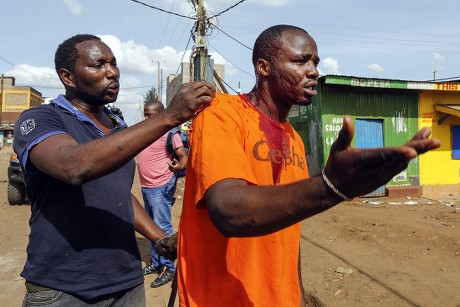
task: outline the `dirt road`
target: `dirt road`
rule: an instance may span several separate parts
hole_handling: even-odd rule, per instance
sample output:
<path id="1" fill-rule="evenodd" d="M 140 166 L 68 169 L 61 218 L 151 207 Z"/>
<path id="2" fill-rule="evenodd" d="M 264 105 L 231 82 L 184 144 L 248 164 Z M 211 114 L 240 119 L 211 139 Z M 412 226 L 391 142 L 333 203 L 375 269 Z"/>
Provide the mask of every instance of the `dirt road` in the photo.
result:
<path id="1" fill-rule="evenodd" d="M 447 306 L 460 307 L 460 190 L 458 194 L 440 195 L 425 195 L 421 198 L 411 199 L 389 199 L 385 198 L 359 199 L 341 204 L 330 210 L 307 220 L 302 223 L 302 273 L 304 286 L 307 292 L 327 306 Z M 8 206 L 6 195 L 9 148 L 0 150 L 0 272 L 0 306 L 20 306 L 24 292 L 24 280 L 19 276 L 24 262 L 29 229 L 28 220 L 30 213 L 30 205 Z M 150 284 L 156 276 L 148 275 L 145 282 L 148 306 L 166 306 L 170 292 L 170 284 L 156 289 L 150 288 Z M 179 184 L 178 199 L 173 208 L 173 223 L 176 228 L 182 206 L 183 184 Z M 138 239 L 143 261 L 148 260 L 148 241 L 138 235 Z M 139 184 L 137 179 L 132 192 L 141 200 Z"/>

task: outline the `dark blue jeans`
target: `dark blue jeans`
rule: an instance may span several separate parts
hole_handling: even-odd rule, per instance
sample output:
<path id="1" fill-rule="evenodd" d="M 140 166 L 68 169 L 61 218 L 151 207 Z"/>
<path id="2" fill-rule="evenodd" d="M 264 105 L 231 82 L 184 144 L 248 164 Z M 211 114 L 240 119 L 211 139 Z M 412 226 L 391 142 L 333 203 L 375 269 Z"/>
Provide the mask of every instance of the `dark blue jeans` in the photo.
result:
<path id="1" fill-rule="evenodd" d="M 138 307 L 146 307 L 146 301 L 144 284 L 140 284 L 140 285 L 130 289 L 107 295 L 94 299 L 82 299 L 60 291 L 54 290 L 49 290 L 33 292 L 26 292 L 22 307 L 46 306 L 49 307 L 84 307 L 88 306 L 101 307 L 111 306 L 112 307 L 123 307 L 127 306 Z"/>
<path id="2" fill-rule="evenodd" d="M 176 179 L 174 174 L 170 181 L 166 185 L 153 188 L 142 188 L 142 194 L 143 196 L 145 209 L 150 217 L 154 220 L 157 225 L 169 235 L 173 235 L 173 228 L 171 222 L 171 209 L 173 202 L 173 198 L 176 191 Z M 154 248 L 154 244 L 150 243 L 151 264 L 158 268 L 165 266 L 171 271 L 175 271 L 175 266 L 174 262 L 157 254 Z"/>

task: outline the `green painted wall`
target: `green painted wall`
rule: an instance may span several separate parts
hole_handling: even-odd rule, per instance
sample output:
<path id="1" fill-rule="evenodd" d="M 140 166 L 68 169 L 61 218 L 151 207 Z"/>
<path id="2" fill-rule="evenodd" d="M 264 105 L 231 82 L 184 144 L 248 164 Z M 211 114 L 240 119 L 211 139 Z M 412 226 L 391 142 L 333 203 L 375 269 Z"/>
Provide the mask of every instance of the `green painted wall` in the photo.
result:
<path id="1" fill-rule="evenodd" d="M 418 129 L 418 95 L 416 91 L 410 90 L 371 88 L 365 88 L 353 86 L 326 84 L 325 78 L 321 78 L 317 88 L 318 96 L 314 97 L 313 102 L 310 106 L 298 107 L 298 110 L 294 109 L 289 120 L 300 134 L 306 144 L 307 158 L 310 174 L 314 175 L 319 173 L 326 163 L 332 142 L 336 139 L 342 125 L 343 116 L 347 115 L 354 119 L 383 119 L 383 128 L 384 146 L 395 146 L 402 145 L 414 135 Z M 411 185 L 419 185 L 419 167 L 417 158 L 412 161 L 404 172 L 389 182 L 386 186 Z M 354 139 L 351 146 L 355 146 Z"/>

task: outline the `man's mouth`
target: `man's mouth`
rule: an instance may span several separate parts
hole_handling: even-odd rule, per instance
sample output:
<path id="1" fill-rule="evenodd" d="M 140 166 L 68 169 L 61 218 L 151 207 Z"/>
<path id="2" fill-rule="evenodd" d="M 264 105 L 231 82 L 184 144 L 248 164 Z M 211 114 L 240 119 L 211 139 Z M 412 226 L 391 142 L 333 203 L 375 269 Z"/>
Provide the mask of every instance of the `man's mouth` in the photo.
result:
<path id="1" fill-rule="evenodd" d="M 308 82 L 304 85 L 304 89 L 307 95 L 311 97 L 314 96 L 318 95 L 317 94 L 316 85 L 317 87 L 318 83 L 316 80 L 308 80 Z"/>
<path id="2" fill-rule="evenodd" d="M 318 95 L 317 94 L 316 86 L 311 86 L 309 87 L 304 87 L 304 89 L 307 95 L 311 97 L 314 96 Z"/>
<path id="3" fill-rule="evenodd" d="M 116 83 L 113 83 L 106 89 L 111 93 L 117 94 L 119 91 L 119 84 L 117 81 Z"/>

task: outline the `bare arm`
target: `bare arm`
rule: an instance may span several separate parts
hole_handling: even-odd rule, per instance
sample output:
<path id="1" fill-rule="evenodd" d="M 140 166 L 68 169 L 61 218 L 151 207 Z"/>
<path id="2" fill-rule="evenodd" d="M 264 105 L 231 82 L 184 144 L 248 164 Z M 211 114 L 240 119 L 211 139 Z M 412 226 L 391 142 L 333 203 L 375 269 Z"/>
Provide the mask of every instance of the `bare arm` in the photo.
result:
<path id="1" fill-rule="evenodd" d="M 134 214 L 135 226 L 136 231 L 151 241 L 156 243 L 160 239 L 168 236 L 168 234 L 158 227 L 154 221 L 150 217 L 134 195 L 132 195 L 132 205 L 134 210 Z"/>
<path id="2" fill-rule="evenodd" d="M 342 200 L 329 190 L 319 176 L 289 184 L 276 186 L 249 186 L 246 181 L 239 179 L 226 179 L 218 182 L 209 188 L 205 195 L 209 214 L 213 222 L 225 237 L 248 237 L 265 235 L 283 229 L 308 217 L 326 210 Z"/>
<path id="3" fill-rule="evenodd" d="M 29 159 L 40 170 L 69 184 L 78 185 L 111 172 L 120 167 L 136 156 L 137 154 L 172 128 L 193 117 L 198 109 L 210 103 L 215 93 L 214 85 L 204 81 L 197 81 L 182 85 L 169 107 L 159 114 L 117 133 L 83 144 L 79 144 L 70 136 L 62 134 L 49 137 L 34 147 L 30 152 Z"/>
<path id="4" fill-rule="evenodd" d="M 209 188 L 205 195 L 206 204 L 212 221 L 223 235 L 229 237 L 245 237 L 265 235 L 277 231 L 330 208 L 343 200 L 328 187 L 321 176 L 316 176 L 311 178 L 285 185 L 269 186 L 248 186 L 246 181 L 239 179 L 225 179 L 216 183 Z M 350 118 L 346 118 L 338 138 L 331 148 L 331 153 L 325 168 L 325 172 L 336 188 L 349 197 L 353 197 L 369 193 L 388 181 L 397 174 L 407 167 L 408 163 L 419 154 L 438 147 L 440 143 L 435 139 L 429 139 L 430 131 L 423 129 L 404 145 L 399 147 L 368 149 L 356 149 L 349 147 L 354 133 L 353 125 Z"/>
<path id="5" fill-rule="evenodd" d="M 175 153 L 178 159 L 173 159 L 173 160 L 168 162 L 169 168 L 172 172 L 183 170 L 186 166 L 188 157 L 183 146 L 181 146 L 175 149 Z"/>

